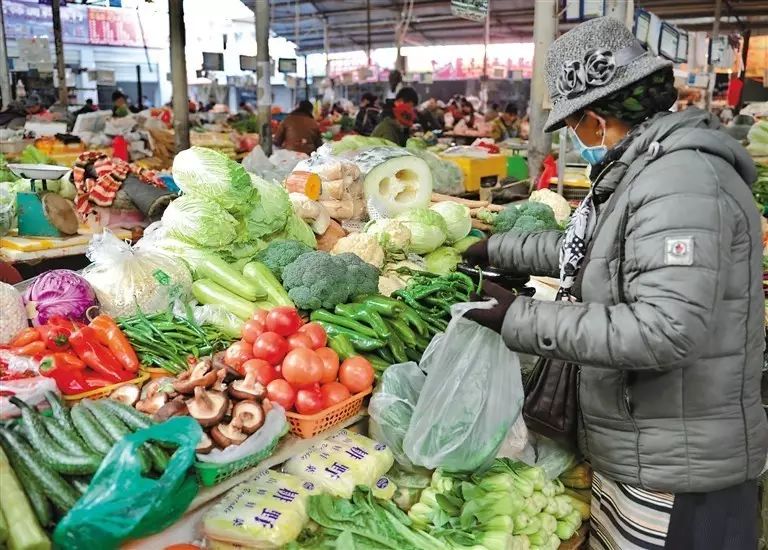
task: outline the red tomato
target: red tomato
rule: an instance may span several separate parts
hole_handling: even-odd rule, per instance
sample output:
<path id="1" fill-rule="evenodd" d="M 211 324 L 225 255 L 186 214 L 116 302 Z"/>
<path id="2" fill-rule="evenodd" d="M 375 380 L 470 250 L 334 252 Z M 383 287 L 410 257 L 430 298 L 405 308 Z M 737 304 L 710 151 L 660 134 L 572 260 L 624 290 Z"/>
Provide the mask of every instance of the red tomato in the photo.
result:
<path id="1" fill-rule="evenodd" d="M 312 341 L 310 337 L 306 334 L 300 332 L 287 336 L 288 343 L 291 349 L 302 348 L 313 349 Z"/>
<path id="2" fill-rule="evenodd" d="M 339 382 L 332 382 L 321 385 L 320 392 L 323 398 L 324 408 L 328 408 L 349 398 L 351 394 L 348 388 Z"/>
<path id="3" fill-rule="evenodd" d="M 272 403 L 276 403 L 283 407 L 287 411 L 291 410 L 294 404 L 296 397 L 296 393 L 289 383 L 282 379 L 279 378 L 274 380 L 267 385 L 267 397 Z"/>
<path id="4" fill-rule="evenodd" d="M 299 329 L 299 333 L 308 335 L 312 342 L 312 349 L 316 350 L 325 346 L 327 342 L 327 335 L 323 327 L 319 324 L 315 322 L 311 322 L 304 325 Z"/>
<path id="5" fill-rule="evenodd" d="M 262 359 L 251 359 L 242 364 L 242 370 L 245 374 L 250 370 L 254 371 L 257 381 L 264 386 L 266 386 L 272 381 L 280 377 L 279 373 L 276 370 L 270 363 Z"/>
<path id="6" fill-rule="evenodd" d="M 286 355 L 282 363 L 281 370 L 282 376 L 290 383 L 295 386 L 301 386 L 318 382 L 321 380 L 323 373 L 323 362 L 314 351 L 306 348 L 295 348 Z"/>
<path id="7" fill-rule="evenodd" d="M 274 332 L 282 336 L 286 337 L 291 335 L 298 331 L 302 324 L 302 321 L 296 309 L 288 306 L 280 306 L 270 310 L 266 318 L 266 326 L 267 330 Z"/>
<path id="8" fill-rule="evenodd" d="M 357 356 L 346 359 L 341 365 L 339 371 L 339 380 L 344 385 L 354 394 L 365 390 L 373 384 L 374 378 L 374 370 L 368 360 L 361 356 Z"/>
<path id="9" fill-rule="evenodd" d="M 321 383 L 328 383 L 336 381 L 339 368 L 339 358 L 336 352 L 330 348 L 326 347 L 322 347 L 314 351 L 320 358 L 323 363 L 323 374 L 321 379 Z"/>
<path id="10" fill-rule="evenodd" d="M 257 337 L 253 345 L 253 357 L 267 361 L 272 365 L 279 365 L 290 349 L 287 341 L 281 336 L 273 332 L 266 332 Z"/>
<path id="11" fill-rule="evenodd" d="M 324 407 L 324 403 L 323 398 L 320 392 L 309 390 L 299 390 L 296 395 L 296 410 L 299 414 L 310 415 L 320 412 Z"/>
<path id="12" fill-rule="evenodd" d="M 257 321 L 263 323 L 266 327 L 266 319 L 269 311 L 264 309 L 259 309 L 251 316 L 251 320 Z"/>
<path id="13" fill-rule="evenodd" d="M 238 370 L 241 370 L 243 363 L 253 358 L 252 346 L 246 342 L 242 341 L 239 341 L 232 344 L 225 352 L 224 361 L 225 364 Z"/>
<path id="14" fill-rule="evenodd" d="M 247 342 L 253 344 L 259 335 L 260 335 L 266 331 L 265 325 L 263 322 L 255 320 L 249 320 L 244 324 L 242 334 L 243 332 L 243 339 Z"/>

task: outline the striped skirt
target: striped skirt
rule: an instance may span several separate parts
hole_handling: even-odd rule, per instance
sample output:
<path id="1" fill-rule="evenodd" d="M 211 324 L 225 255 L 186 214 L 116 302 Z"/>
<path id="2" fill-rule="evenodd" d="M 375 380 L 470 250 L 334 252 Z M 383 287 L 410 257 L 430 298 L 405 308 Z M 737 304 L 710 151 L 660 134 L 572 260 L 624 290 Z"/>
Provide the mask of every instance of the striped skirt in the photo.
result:
<path id="1" fill-rule="evenodd" d="M 649 491 L 610 480 L 595 471 L 593 478 L 589 548 L 596 550 L 752 550 L 757 548 L 758 532 L 758 505 L 756 480 L 747 481 L 735 486 L 705 493 L 686 493 L 674 494 Z"/>
<path id="2" fill-rule="evenodd" d="M 592 491 L 590 533 L 590 549 L 605 550 L 664 549 L 666 536 L 674 501 L 674 494 L 648 491 L 613 481 L 594 471 Z"/>

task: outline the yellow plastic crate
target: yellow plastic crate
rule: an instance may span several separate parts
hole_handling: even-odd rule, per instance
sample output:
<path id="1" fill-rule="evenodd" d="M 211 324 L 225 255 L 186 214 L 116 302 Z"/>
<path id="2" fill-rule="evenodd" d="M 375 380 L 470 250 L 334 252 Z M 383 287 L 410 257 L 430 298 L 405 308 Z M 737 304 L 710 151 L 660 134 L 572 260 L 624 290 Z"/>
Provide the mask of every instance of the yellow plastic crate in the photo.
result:
<path id="1" fill-rule="evenodd" d="M 477 191 L 482 187 L 492 187 L 503 180 L 506 176 L 507 172 L 507 157 L 502 155 L 490 155 L 485 158 L 458 157 L 452 156 L 444 158 L 457 164 L 460 168 L 464 176 L 464 183 L 465 191 L 470 192 Z"/>

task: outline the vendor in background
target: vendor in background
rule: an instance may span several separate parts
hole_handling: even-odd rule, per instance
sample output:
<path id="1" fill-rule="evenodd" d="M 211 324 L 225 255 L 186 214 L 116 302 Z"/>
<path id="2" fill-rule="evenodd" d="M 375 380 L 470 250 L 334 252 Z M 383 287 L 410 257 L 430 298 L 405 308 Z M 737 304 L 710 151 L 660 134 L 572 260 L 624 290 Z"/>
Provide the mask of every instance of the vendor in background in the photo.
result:
<path id="1" fill-rule="evenodd" d="M 366 92 L 361 96 L 360 106 L 355 119 L 354 126 L 354 130 L 359 134 L 369 136 L 379 122 L 381 111 L 377 106 L 378 98 L 370 92 Z"/>
<path id="2" fill-rule="evenodd" d="M 405 87 L 400 89 L 395 98 L 393 103 L 387 102 L 382 113 L 382 119 L 372 132 L 371 136 L 387 139 L 401 146 L 405 146 L 407 140 L 410 134 L 410 127 L 416 122 L 417 116 L 415 108 L 418 103 L 418 94 L 413 88 Z"/>
<path id="3" fill-rule="evenodd" d="M 485 111 L 484 116 L 484 120 L 489 123 L 494 121 L 499 115 L 499 110 L 498 112 L 499 107 L 498 103 L 492 103 L 490 107 Z"/>
<path id="4" fill-rule="evenodd" d="M 423 103 L 418 111 L 418 122 L 424 132 L 442 130 L 443 128 L 443 123 L 440 109 L 437 100 L 433 97 Z"/>
<path id="5" fill-rule="evenodd" d="M 490 265 L 522 274 L 561 275 L 557 301 L 543 301 L 517 295 L 484 280 L 482 293 L 498 302 L 490 309 L 472 309 L 466 316 L 499 333 L 511 350 L 579 365 L 579 446 L 594 470 L 589 545 L 594 549 L 742 550 L 758 548 L 758 479 L 764 467 L 768 448 L 768 423 L 761 402 L 761 373 L 764 347 L 761 220 L 749 188 L 757 177 L 754 162 L 738 142 L 720 131 L 720 124 L 712 114 L 692 107 L 677 113 L 667 112 L 677 99 L 672 62 L 652 56 L 620 21 L 607 17 L 587 21 L 557 39 L 549 48 L 545 71 L 553 106 L 543 130 L 551 132 L 567 126 L 573 145 L 591 166 L 591 191 L 574 213 L 566 232 L 502 233 L 469 248 L 465 255 L 470 265 Z"/>
<path id="6" fill-rule="evenodd" d="M 474 107 L 472 103 L 466 99 L 463 99 L 461 106 L 461 119 L 455 122 L 454 127 L 454 131 L 458 133 L 466 131 L 478 131 L 479 127 L 480 117 L 476 115 Z"/>
<path id="7" fill-rule="evenodd" d="M 115 90 L 112 95 L 112 110 L 113 116 L 119 117 L 126 116 L 130 113 L 128 104 L 127 97 L 121 90 Z"/>
<path id="8" fill-rule="evenodd" d="M 323 144 L 319 127 L 313 116 L 313 104 L 309 101 L 303 100 L 298 105 L 279 125 L 273 141 L 276 146 L 293 151 L 310 154 Z"/>
<path id="9" fill-rule="evenodd" d="M 39 95 L 34 93 L 21 100 L 12 103 L 4 110 L 0 112 L 0 128 L 14 130 L 23 128 L 26 122 L 28 117 L 45 115 L 47 112 Z"/>
<path id="10" fill-rule="evenodd" d="M 90 99 L 86 99 L 85 104 L 81 108 L 74 111 L 75 118 L 76 117 L 83 114 L 94 112 L 98 109 L 94 104 L 92 99 L 88 98 Z"/>
<path id="11" fill-rule="evenodd" d="M 518 116 L 518 110 L 515 104 L 509 103 L 501 114 L 500 112 L 497 117 L 491 122 L 491 137 L 498 142 L 503 141 L 507 139 L 520 137 L 521 121 Z"/>

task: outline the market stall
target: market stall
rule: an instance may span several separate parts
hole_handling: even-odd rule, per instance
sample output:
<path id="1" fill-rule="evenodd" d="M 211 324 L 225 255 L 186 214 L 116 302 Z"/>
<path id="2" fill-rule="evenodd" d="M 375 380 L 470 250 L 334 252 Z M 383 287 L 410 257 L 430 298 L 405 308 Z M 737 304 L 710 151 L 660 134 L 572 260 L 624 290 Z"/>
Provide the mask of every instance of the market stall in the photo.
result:
<path id="1" fill-rule="evenodd" d="M 3 487 L 26 504 L 9 511 L 4 505 L 0 533 L 17 548 L 47 548 L 51 542 L 76 549 L 100 540 L 106 547 L 157 548 L 205 540 L 214 547 L 246 546 L 307 548 L 349 540 L 366 547 L 443 548 L 478 545 L 488 548 L 554 548 L 583 538 L 582 522 L 588 518 L 589 474 L 571 452 L 528 434 L 520 414 L 524 388 L 516 354 L 504 352 L 504 375 L 489 367 L 494 361 L 447 359 L 457 345 L 483 353 L 492 335 L 476 325 L 451 316 L 451 307 L 469 300 L 484 278 L 461 264 L 461 252 L 490 231 L 561 229 L 571 213 L 565 200 L 548 191 L 539 192 L 530 202 L 506 207 L 434 192 L 461 178 L 458 164 L 420 148 L 405 149 L 355 136 L 328 144 L 284 174 L 281 184 L 247 172 L 244 166 L 211 149 L 193 147 L 173 159 L 173 183 L 182 191 L 133 245 L 108 229 L 93 236 L 85 245 L 90 264 L 80 272 L 53 270 L 15 288 L 2 284 L 4 319 L 0 324 L 2 413 Z M 484 379 L 480 393 L 445 381 Z M 116 510 L 134 509 L 129 521 L 116 520 Z M 500 282 L 520 287 L 525 281 L 501 278 Z M 546 281 L 533 285 L 551 295 Z"/>

